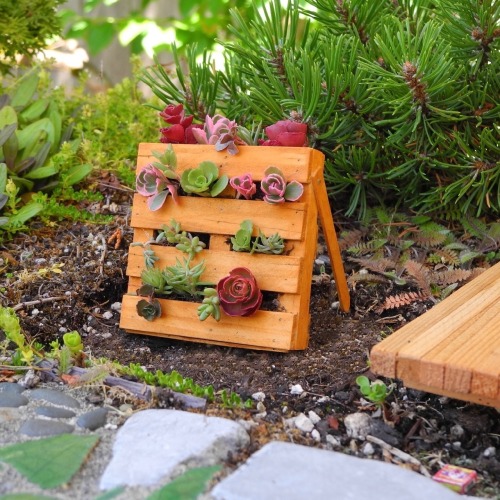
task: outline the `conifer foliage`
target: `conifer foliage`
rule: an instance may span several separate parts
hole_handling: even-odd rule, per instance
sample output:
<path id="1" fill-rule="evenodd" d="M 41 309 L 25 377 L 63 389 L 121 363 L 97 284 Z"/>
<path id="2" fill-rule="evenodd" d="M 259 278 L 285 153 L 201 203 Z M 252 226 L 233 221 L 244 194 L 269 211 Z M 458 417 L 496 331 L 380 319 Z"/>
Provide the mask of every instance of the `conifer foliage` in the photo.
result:
<path id="1" fill-rule="evenodd" d="M 499 50 L 500 46 L 500 2 L 496 0 L 310 0 L 290 0 L 285 9 L 278 0 L 272 0 L 250 20 L 244 19 L 236 10 L 232 12 L 232 40 L 224 43 L 225 67 L 217 70 L 207 53 L 200 62 L 193 51 L 187 62 L 188 73 L 178 56 L 176 74 L 170 74 L 160 64 L 147 71 L 142 78 L 165 104 L 180 103 L 201 122 L 210 114 L 220 113 L 254 131 L 285 118 L 307 124 L 309 144 L 327 154 L 326 174 L 331 194 L 348 215 L 362 215 L 371 204 L 385 201 L 425 212 L 439 212 L 448 217 L 495 215 L 500 212 L 500 78 Z"/>

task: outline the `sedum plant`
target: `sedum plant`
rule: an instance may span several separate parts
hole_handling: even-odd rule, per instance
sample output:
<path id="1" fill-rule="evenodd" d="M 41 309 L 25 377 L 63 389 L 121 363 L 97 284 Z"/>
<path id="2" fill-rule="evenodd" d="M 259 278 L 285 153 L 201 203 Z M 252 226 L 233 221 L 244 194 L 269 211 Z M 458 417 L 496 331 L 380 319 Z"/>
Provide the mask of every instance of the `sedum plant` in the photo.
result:
<path id="1" fill-rule="evenodd" d="M 240 225 L 240 229 L 236 232 L 235 236 L 230 238 L 232 249 L 233 251 L 254 253 L 263 253 L 279 255 L 283 253 L 285 246 L 283 238 L 277 233 L 267 237 L 259 230 L 259 234 L 252 242 L 253 224 L 251 220 L 244 220 Z"/>
<path id="2" fill-rule="evenodd" d="M 427 213 L 434 211 L 452 217 L 498 215 L 500 211 L 499 121 L 500 11 L 497 0 L 435 0 L 366 1 L 290 0 L 283 6 L 281 0 L 271 0 L 249 20 L 236 9 L 232 11 L 231 41 L 223 43 L 225 63 L 219 70 L 208 55 L 196 59 L 194 48 L 184 66 L 175 52 L 178 80 L 158 67 L 146 71 L 143 79 L 164 103 L 179 102 L 202 123 L 207 115 L 222 114 L 250 129 L 257 123 L 265 127 L 282 120 L 291 120 L 307 130 L 307 143 L 326 154 L 325 172 L 330 194 L 348 215 L 364 215 L 369 207 L 384 202 Z"/>

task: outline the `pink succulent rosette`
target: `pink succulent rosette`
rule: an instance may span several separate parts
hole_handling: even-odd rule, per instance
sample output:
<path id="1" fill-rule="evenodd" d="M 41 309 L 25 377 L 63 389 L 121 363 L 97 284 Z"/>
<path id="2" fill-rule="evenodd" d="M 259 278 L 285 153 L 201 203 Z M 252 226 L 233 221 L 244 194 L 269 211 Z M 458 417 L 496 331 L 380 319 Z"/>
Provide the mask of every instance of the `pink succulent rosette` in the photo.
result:
<path id="1" fill-rule="evenodd" d="M 260 143 L 261 145 L 268 146 L 276 146 L 299 147 L 308 146 L 307 131 L 307 124 L 293 121 L 291 120 L 282 120 L 265 128 L 265 131 L 269 139 Z"/>
<path id="2" fill-rule="evenodd" d="M 217 291 L 220 302 L 220 306 L 226 315 L 233 316 L 249 316 L 256 312 L 262 304 L 263 296 L 258 286 L 255 278 L 249 269 L 242 267 L 238 267 L 230 271 L 229 275 L 219 281 L 217 285 Z"/>
<path id="3" fill-rule="evenodd" d="M 256 193 L 257 188 L 255 183 L 253 181 L 251 174 L 246 174 L 236 177 L 232 177 L 229 182 L 232 188 L 235 189 L 239 196 L 243 196 L 245 199 L 250 200 Z"/>

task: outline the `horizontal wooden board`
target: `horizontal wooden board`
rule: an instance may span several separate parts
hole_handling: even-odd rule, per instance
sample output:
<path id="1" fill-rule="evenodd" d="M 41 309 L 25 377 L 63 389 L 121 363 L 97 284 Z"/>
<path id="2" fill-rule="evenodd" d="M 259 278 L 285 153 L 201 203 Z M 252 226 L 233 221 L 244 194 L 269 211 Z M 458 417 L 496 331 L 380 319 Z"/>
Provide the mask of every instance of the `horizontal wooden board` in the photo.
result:
<path id="1" fill-rule="evenodd" d="M 286 240 L 300 240 L 304 238 L 305 224 L 305 204 L 298 202 L 273 205 L 260 201 L 251 201 L 231 199 L 192 197 L 180 196 L 177 204 L 169 197 L 162 207 L 155 212 L 148 209 L 146 197 L 136 194 L 133 201 L 131 224 L 133 228 L 159 229 L 173 219 L 180 223 L 182 229 L 191 232 L 198 232 L 212 234 L 234 235 L 239 229 L 242 221 L 248 219 L 267 236 L 277 233 Z"/>
<path id="2" fill-rule="evenodd" d="M 371 365 L 374 372 L 389 377 L 402 379 L 409 387 L 431 387 L 433 392 L 472 401 L 496 401 L 500 407 L 500 263 L 483 273 L 426 313 L 403 327 L 373 348 L 371 354 Z"/>
<path id="3" fill-rule="evenodd" d="M 218 323 L 212 317 L 202 322 L 198 319 L 196 311 L 199 304 L 195 303 L 160 299 L 163 310 L 162 316 L 150 322 L 139 316 L 136 310 L 136 305 L 140 298 L 132 295 L 124 295 L 122 305 L 120 327 L 132 332 L 202 342 L 217 343 L 227 345 L 242 345 L 257 348 L 285 351 L 293 349 L 291 342 L 291 333 L 295 330 L 296 318 L 295 314 L 260 310 L 251 316 L 243 318 L 239 317 L 234 318 L 224 315 Z"/>
<path id="4" fill-rule="evenodd" d="M 263 178 L 265 170 L 270 166 L 275 166 L 281 169 L 287 181 L 296 180 L 302 183 L 310 183 L 310 162 L 313 149 L 309 148 L 254 146 L 240 146 L 238 155 L 231 155 L 226 152 L 217 152 L 213 145 L 173 145 L 177 158 L 177 172 L 181 173 L 188 168 L 194 168 L 204 161 L 212 161 L 220 167 L 220 172 L 231 177 L 251 173 L 254 180 L 259 181 Z M 137 166 L 139 170 L 147 164 L 154 160 L 153 151 L 163 152 L 167 149 L 167 144 L 147 143 L 140 143 L 139 148 Z"/>
<path id="5" fill-rule="evenodd" d="M 239 252 L 203 250 L 193 261 L 194 265 L 204 259 L 205 263 L 205 271 L 202 276 L 203 281 L 216 283 L 230 273 L 228 272 L 237 267 L 246 267 L 250 269 L 256 278 L 259 288 L 268 291 L 282 293 L 299 293 L 299 275 L 302 259 L 298 257 L 281 256 L 258 254 L 251 254 Z M 168 247 L 156 245 L 152 247 L 159 259 L 154 266 L 159 269 L 175 264 L 176 259 L 182 259 L 183 254 L 174 247 Z M 140 277 L 144 264 L 143 249 L 139 247 L 131 247 L 129 253 L 127 275 L 133 277 Z"/>

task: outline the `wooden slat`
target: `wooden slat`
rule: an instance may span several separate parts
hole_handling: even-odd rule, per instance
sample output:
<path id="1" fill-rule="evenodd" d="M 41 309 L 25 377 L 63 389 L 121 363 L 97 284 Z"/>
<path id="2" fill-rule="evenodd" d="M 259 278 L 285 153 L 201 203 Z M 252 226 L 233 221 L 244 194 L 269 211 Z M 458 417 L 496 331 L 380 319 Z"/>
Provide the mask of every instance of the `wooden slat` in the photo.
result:
<path id="1" fill-rule="evenodd" d="M 173 145 L 177 158 L 177 172 L 181 173 L 187 168 L 195 168 L 203 161 L 212 161 L 220 167 L 220 172 L 231 177 L 251 173 L 254 180 L 259 181 L 263 178 L 265 170 L 270 166 L 276 166 L 282 171 L 287 181 L 296 180 L 304 184 L 310 181 L 310 175 L 309 163 L 311 154 L 314 150 L 310 148 L 300 148 L 268 147 L 264 146 L 254 147 L 239 147 L 238 155 L 231 155 L 226 152 L 216 152 L 214 146 L 194 145 Z M 137 166 L 139 170 L 149 163 L 154 160 L 153 151 L 164 152 L 168 146 L 164 144 L 148 143 L 140 143 L 139 148 Z"/>
<path id="2" fill-rule="evenodd" d="M 205 250 L 193 259 L 194 265 L 204 259 L 205 263 L 205 270 L 202 276 L 203 281 L 216 283 L 223 277 L 228 275 L 229 271 L 237 267 L 248 267 L 254 275 L 260 288 L 267 291 L 283 293 L 297 293 L 299 289 L 299 274 L 301 263 L 303 259 L 296 257 L 261 254 L 253 254 L 228 251 L 224 252 Z M 183 256 L 175 247 L 168 247 L 155 245 L 151 246 L 159 260 L 155 262 L 155 267 L 159 269 L 175 264 L 176 260 Z M 127 275 L 131 277 L 139 277 L 144 267 L 143 249 L 139 247 L 131 247 L 128 260 Z"/>
<path id="3" fill-rule="evenodd" d="M 285 351 L 291 349 L 289 332 L 295 331 L 296 314 L 262 311 L 258 311 L 251 316 L 244 318 L 235 318 L 224 315 L 220 322 L 216 322 L 212 317 L 202 322 L 197 318 L 196 310 L 199 304 L 187 302 L 160 299 L 163 310 L 162 316 L 150 322 L 139 316 L 136 311 L 136 304 L 141 297 L 126 295 L 123 298 L 120 326 L 132 332 L 168 337 L 172 337 L 201 342 L 219 343 L 236 345 L 240 344 L 251 347 Z"/>
<path id="4" fill-rule="evenodd" d="M 467 400 L 500 406 L 500 263 L 486 271 L 426 313 L 403 327 L 373 348 L 371 354 L 371 365 L 374 372 L 392 378 L 400 378 L 408 386 Z"/>
<path id="5" fill-rule="evenodd" d="M 250 219 L 254 223 L 255 229 L 260 229 L 267 237 L 277 232 L 286 240 L 301 240 L 304 234 L 305 204 L 299 202 L 271 205 L 262 201 L 249 201 L 244 203 L 240 200 L 230 199 L 191 197 L 180 197 L 177 205 L 169 198 L 159 210 L 152 212 L 147 206 L 146 198 L 136 194 L 133 201 L 131 224 L 133 228 L 160 229 L 158 222 L 160 219 L 165 225 L 173 219 L 180 223 L 183 230 L 202 233 L 233 235 L 240 229 L 240 225 L 243 220 Z"/>

